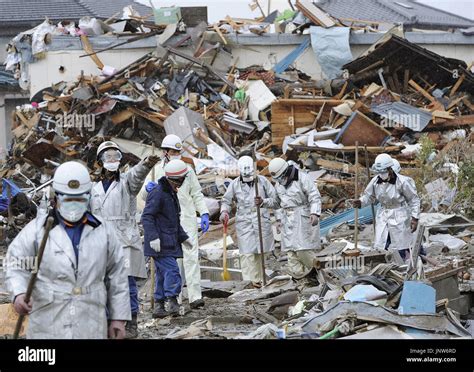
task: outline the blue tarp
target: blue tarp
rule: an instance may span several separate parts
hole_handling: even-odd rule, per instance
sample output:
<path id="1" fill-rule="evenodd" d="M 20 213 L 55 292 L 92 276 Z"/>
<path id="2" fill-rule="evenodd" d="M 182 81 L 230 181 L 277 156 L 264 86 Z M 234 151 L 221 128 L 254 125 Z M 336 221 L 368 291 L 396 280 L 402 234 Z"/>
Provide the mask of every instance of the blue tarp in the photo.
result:
<path id="1" fill-rule="evenodd" d="M 273 69 L 276 74 L 281 73 L 285 71 L 306 49 L 309 45 L 310 43 L 310 39 L 308 38 L 309 39 L 305 39 L 302 43 L 286 56 L 279 62 L 275 65 Z"/>
<path id="2" fill-rule="evenodd" d="M 8 194 L 8 189 L 12 190 L 11 191 L 11 198 L 20 192 L 21 192 L 20 188 L 13 182 L 6 179 L 2 179 L 2 194 L 0 198 L 0 212 L 5 212 L 8 208 L 9 203 Z"/>

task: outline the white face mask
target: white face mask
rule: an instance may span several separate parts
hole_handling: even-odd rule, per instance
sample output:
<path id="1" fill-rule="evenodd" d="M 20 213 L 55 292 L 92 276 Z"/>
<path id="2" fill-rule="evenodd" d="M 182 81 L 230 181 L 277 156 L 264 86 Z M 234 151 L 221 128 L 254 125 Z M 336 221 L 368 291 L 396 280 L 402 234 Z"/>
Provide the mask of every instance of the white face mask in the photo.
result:
<path id="1" fill-rule="evenodd" d="M 120 163 L 121 162 L 105 162 L 104 164 L 104 168 L 109 171 L 112 172 L 114 172 L 118 170 Z"/>
<path id="2" fill-rule="evenodd" d="M 377 175 L 381 178 L 381 179 L 385 181 L 389 179 L 389 174 L 388 172 L 384 172 Z"/>
<path id="3" fill-rule="evenodd" d="M 181 160 L 181 156 L 182 157 L 179 153 L 179 155 L 167 155 L 167 158 L 170 160 L 168 161 L 175 160 Z"/>
<path id="4" fill-rule="evenodd" d="M 72 201 L 64 202 L 64 201 L 59 204 L 58 210 L 61 216 L 66 220 L 70 222 L 76 222 L 81 219 L 87 210 L 88 204 L 87 202 Z"/>

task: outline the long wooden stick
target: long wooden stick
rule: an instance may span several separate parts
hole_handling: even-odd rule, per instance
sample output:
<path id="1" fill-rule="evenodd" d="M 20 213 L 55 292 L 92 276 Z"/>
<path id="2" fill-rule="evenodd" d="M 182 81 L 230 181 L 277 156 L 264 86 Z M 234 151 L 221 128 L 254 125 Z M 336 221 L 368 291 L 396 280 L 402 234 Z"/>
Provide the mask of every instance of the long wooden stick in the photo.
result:
<path id="1" fill-rule="evenodd" d="M 356 146 L 355 153 L 355 185 L 354 198 L 357 199 L 358 197 L 358 172 L 359 174 L 358 167 L 358 143 L 356 140 L 355 145 Z M 356 207 L 354 211 L 355 219 L 354 244 L 355 248 L 353 249 L 358 249 L 358 223 L 359 211 Z"/>
<path id="2" fill-rule="evenodd" d="M 150 294 L 150 305 L 152 310 L 154 309 L 155 303 L 154 299 L 155 281 L 155 274 L 156 276 L 155 269 L 155 265 L 154 258 L 150 256 L 150 273 L 151 277 Z M 155 166 L 152 167 L 151 173 L 152 181 L 155 182 Z M 155 155 L 155 145 L 153 141 L 152 146 L 152 155 Z"/>
<path id="3" fill-rule="evenodd" d="M 369 183 L 371 179 L 370 176 L 370 171 L 367 146 L 366 144 L 364 145 L 365 155 L 366 169 L 368 180 Z M 371 211 L 373 220 L 372 221 L 374 232 L 374 237 L 375 235 L 375 227 L 376 221 L 374 204 L 372 202 L 371 205 Z"/>
<path id="4" fill-rule="evenodd" d="M 30 301 L 31 295 L 36 281 L 45 248 L 48 237 L 54 221 L 53 217 L 48 217 L 45 227 L 45 230 L 38 252 L 36 270 L 32 274 L 30 278 L 24 300 L 27 305 Z M 13 337 L 15 339 L 17 339 L 21 330 L 22 325 L 25 317 L 25 315 L 20 315 L 17 321 Z"/>
<path id="5" fill-rule="evenodd" d="M 261 220 L 260 206 L 258 204 L 257 206 L 257 218 L 258 224 L 259 240 L 260 246 L 261 264 L 263 280 L 263 284 L 265 287 L 266 283 L 265 262 L 264 253 L 263 238 Z M 256 174 L 254 183 L 255 185 L 255 197 L 259 197 L 258 184 L 258 174 Z"/>

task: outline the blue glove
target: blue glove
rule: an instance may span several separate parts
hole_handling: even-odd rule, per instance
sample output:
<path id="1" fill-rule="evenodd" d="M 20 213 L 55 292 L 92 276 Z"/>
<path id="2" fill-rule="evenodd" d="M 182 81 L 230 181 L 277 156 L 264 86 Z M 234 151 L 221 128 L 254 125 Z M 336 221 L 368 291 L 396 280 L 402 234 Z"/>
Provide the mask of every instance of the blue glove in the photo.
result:
<path id="1" fill-rule="evenodd" d="M 150 181 L 145 187 L 146 191 L 149 192 L 155 187 L 157 186 L 157 183 L 156 183 L 152 181 Z"/>
<path id="2" fill-rule="evenodd" d="M 203 233 L 207 232 L 209 228 L 209 214 L 206 213 L 206 214 L 201 215 L 201 229 Z"/>

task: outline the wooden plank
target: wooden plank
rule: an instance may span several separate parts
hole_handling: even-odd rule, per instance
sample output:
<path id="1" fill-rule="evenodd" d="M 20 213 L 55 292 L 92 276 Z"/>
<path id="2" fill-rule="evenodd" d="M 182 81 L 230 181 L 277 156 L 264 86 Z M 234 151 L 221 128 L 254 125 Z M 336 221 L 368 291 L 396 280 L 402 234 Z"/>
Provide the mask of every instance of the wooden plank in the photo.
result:
<path id="1" fill-rule="evenodd" d="M 414 89 L 420 93 L 426 98 L 432 102 L 436 102 L 436 99 L 431 95 L 424 89 L 413 80 L 409 80 L 409 85 L 413 87 Z"/>
<path id="2" fill-rule="evenodd" d="M 134 114 L 130 110 L 126 109 L 112 115 L 111 119 L 112 123 L 116 125 L 121 123 L 127 120 L 133 116 Z"/>
<path id="3" fill-rule="evenodd" d="M 80 38 L 83 45 L 84 50 L 90 57 L 100 70 L 104 69 L 104 65 L 102 62 L 97 56 L 98 55 L 94 54 L 93 55 L 94 51 L 90 43 L 87 35 L 81 35 Z"/>
<path id="4" fill-rule="evenodd" d="M 316 163 L 319 166 L 325 169 L 341 172 L 346 173 L 355 174 L 356 168 L 353 164 L 348 164 L 336 161 L 332 161 L 324 159 L 318 159 Z M 357 168 L 359 169 L 359 172 L 363 171 L 364 169 L 360 164 Z"/>
<path id="5" fill-rule="evenodd" d="M 410 71 L 409 69 L 405 69 L 404 72 L 404 76 L 403 89 L 402 93 L 406 93 L 408 89 L 408 83 L 410 79 L 409 77 L 410 75 Z"/>
<path id="6" fill-rule="evenodd" d="M 315 23 L 320 25 L 326 28 L 332 27 L 337 25 L 335 21 L 323 11 L 315 5 L 312 1 L 308 0 L 297 0 L 295 5 L 297 9 L 299 9 L 306 17 L 310 19 Z"/>
<path id="7" fill-rule="evenodd" d="M 380 146 L 386 137 L 390 136 L 391 133 L 360 112 L 356 111 L 348 120 L 346 124 L 336 138 L 335 143 L 341 143 L 346 146 L 353 146 L 357 142 L 362 145 L 373 146 Z"/>

